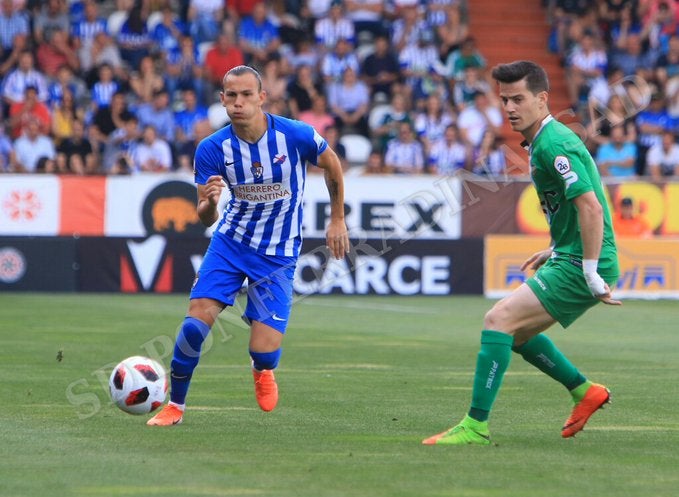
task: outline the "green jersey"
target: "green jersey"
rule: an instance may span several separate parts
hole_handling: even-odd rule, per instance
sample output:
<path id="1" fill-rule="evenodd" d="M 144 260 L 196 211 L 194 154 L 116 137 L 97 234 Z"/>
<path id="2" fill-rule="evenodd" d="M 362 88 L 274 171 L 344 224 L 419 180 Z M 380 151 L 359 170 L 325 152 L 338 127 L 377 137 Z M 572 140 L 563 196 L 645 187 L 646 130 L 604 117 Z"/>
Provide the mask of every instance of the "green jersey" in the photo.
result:
<path id="1" fill-rule="evenodd" d="M 542 124 L 529 147 L 531 176 L 543 210 L 548 220 L 555 253 L 582 259 L 583 250 L 577 209 L 573 201 L 577 197 L 590 191 L 594 192 L 603 209 L 604 220 L 603 243 L 599 259 L 600 266 L 617 267 L 617 255 L 610 213 L 597 167 L 581 139 L 565 125 L 557 121 L 550 115 L 543 120 Z"/>

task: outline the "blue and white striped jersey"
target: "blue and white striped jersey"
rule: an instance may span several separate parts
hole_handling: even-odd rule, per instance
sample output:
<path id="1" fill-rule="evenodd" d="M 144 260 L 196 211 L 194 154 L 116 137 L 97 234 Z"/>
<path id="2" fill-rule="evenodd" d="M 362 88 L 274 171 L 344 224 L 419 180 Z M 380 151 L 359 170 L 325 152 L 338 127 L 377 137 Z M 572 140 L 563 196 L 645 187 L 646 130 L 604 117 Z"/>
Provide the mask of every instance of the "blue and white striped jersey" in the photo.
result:
<path id="1" fill-rule="evenodd" d="M 194 159 L 195 182 L 203 186 L 211 175 L 221 175 L 227 183 L 231 196 L 215 234 L 220 233 L 267 255 L 298 256 L 302 238 L 302 228 L 303 196 L 307 162 L 316 165 L 319 156 L 329 145 L 310 125 L 267 113 L 268 129 L 257 143 L 249 143 L 236 136 L 231 125 L 224 127 L 201 141 L 197 148 Z"/>

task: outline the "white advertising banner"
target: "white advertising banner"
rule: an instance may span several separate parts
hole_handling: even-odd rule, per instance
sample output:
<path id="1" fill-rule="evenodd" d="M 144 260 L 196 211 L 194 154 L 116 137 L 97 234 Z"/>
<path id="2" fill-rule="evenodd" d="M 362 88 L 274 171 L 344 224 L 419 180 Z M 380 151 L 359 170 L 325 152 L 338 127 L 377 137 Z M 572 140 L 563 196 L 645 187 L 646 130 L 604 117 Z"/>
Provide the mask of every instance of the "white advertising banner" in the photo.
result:
<path id="1" fill-rule="evenodd" d="M 60 215 L 60 188 L 59 179 L 55 176 L 17 175 L 3 175 L 0 181 L 0 233 L 7 236 L 22 236 L 26 235 L 43 236 L 53 236 L 58 235 Z"/>
<path id="2" fill-rule="evenodd" d="M 459 239 L 461 231 L 460 181 L 450 177 L 418 176 L 346 176 L 345 181 L 345 207 L 346 222 L 352 237 L 404 240 L 409 239 Z M 328 192 L 322 175 L 308 175 L 305 196 L 304 219 L 304 236 L 323 238 L 330 213 Z"/>

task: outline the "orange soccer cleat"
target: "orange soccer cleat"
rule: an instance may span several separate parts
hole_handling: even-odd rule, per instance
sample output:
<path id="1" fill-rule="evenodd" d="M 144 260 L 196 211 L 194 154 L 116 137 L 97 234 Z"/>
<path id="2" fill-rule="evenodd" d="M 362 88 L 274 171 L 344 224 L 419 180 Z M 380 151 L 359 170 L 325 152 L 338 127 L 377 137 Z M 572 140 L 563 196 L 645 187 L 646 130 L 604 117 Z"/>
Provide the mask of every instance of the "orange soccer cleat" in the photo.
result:
<path id="1" fill-rule="evenodd" d="M 268 370 L 258 371 L 253 368 L 253 375 L 255 383 L 255 393 L 257 402 L 262 410 L 267 412 L 272 410 L 276 407 L 278 400 L 278 389 L 273 370 Z"/>
<path id="2" fill-rule="evenodd" d="M 147 426 L 173 426 L 181 423 L 183 419 L 183 410 L 172 404 L 167 404 L 161 411 L 152 418 L 147 421 Z"/>
<path id="3" fill-rule="evenodd" d="M 562 429 L 562 437 L 567 438 L 573 436 L 583 429 L 588 420 L 597 410 L 601 408 L 610 401 L 610 391 L 602 385 L 596 384 L 592 384 L 587 391 L 583 399 L 575 405 L 570 415 Z"/>

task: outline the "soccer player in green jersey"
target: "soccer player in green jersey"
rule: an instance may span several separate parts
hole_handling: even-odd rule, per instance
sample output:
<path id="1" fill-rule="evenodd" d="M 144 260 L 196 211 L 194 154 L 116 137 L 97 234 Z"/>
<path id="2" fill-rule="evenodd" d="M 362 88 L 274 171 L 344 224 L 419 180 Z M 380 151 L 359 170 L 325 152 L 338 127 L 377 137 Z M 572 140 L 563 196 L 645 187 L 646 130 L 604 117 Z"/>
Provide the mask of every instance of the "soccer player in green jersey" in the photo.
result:
<path id="1" fill-rule="evenodd" d="M 522 264 L 522 270 L 530 269 L 537 270 L 534 275 L 508 296 L 496 303 L 485 316 L 473 385 L 471 407 L 460 423 L 449 430 L 425 439 L 423 443 L 429 445 L 490 444 L 488 417 L 513 352 L 519 354 L 528 362 L 563 385 L 571 394 L 575 406 L 562 429 L 562 437 L 571 437 L 580 431 L 593 413 L 609 401 L 610 393 L 606 387 L 591 382 L 564 356 L 543 332 L 556 322 L 566 328 L 588 309 L 599 302 L 611 305 L 621 305 L 612 298 L 609 285 L 614 285 L 619 275 L 616 249 L 610 216 L 597 167 L 580 138 L 566 126 L 554 119 L 548 111 L 548 78 L 543 68 L 529 60 L 497 65 L 491 72 L 499 87 L 499 94 L 512 129 L 522 134 L 529 149 L 531 176 L 550 227 L 552 247 L 534 254 Z"/>

